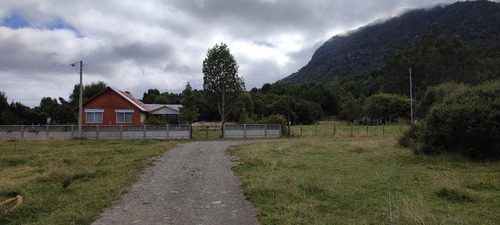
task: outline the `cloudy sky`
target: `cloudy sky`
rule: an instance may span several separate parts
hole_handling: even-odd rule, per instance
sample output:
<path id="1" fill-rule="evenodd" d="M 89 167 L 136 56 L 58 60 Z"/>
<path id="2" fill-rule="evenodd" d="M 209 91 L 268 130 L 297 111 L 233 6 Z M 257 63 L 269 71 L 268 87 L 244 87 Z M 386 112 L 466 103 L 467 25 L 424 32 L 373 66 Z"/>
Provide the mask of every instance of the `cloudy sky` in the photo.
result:
<path id="1" fill-rule="evenodd" d="M 76 1 L 54 0 L 1 0 L 0 8 L 0 90 L 6 93 L 9 102 L 16 101 L 32 107 L 38 105 L 42 97 L 67 98 L 75 85 L 79 82 L 79 66 L 70 65 L 81 60 L 84 65 L 83 76 L 84 84 L 102 81 L 113 87 L 130 92 L 139 99 L 147 89 L 155 88 L 163 92 L 181 92 L 188 81 L 196 89 L 202 89 L 203 78 L 202 63 L 208 49 L 221 42 L 226 43 L 240 66 L 239 73 L 244 79 L 248 90 L 254 87 L 260 87 L 265 83 L 272 83 L 297 71 L 308 62 L 316 49 L 332 36 L 344 33 L 377 20 L 395 16 L 409 9 L 454 3 L 454 0 L 249 0 L 88 0 Z"/>

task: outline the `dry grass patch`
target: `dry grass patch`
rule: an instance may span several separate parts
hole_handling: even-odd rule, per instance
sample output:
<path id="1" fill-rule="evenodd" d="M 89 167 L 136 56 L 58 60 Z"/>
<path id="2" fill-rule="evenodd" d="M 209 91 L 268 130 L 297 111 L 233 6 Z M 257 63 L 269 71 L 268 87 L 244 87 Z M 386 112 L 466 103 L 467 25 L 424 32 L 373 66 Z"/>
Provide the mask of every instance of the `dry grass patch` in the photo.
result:
<path id="1" fill-rule="evenodd" d="M 394 138 L 373 138 L 296 139 L 287 142 L 263 143 L 242 146 L 237 150 L 230 152 L 240 158 L 241 163 L 233 168 L 240 176 L 244 194 L 258 209 L 258 218 L 262 224 L 388 224 L 390 211 L 388 192 L 391 191 L 391 205 L 394 224 L 496 224 L 500 219 L 499 208 L 500 196 L 500 162 L 471 162 L 466 159 L 453 155 L 434 157 L 414 155 L 408 150 L 397 147 Z"/>

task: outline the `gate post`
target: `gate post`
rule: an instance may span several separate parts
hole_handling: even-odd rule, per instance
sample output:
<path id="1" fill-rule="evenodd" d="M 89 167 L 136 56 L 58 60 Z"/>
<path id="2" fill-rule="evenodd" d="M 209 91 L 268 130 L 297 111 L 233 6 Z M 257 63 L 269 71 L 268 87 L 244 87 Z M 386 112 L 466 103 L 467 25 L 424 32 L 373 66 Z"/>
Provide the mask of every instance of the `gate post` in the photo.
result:
<path id="1" fill-rule="evenodd" d="M 97 124 L 96 129 L 96 139 L 99 139 L 99 127 Z"/>

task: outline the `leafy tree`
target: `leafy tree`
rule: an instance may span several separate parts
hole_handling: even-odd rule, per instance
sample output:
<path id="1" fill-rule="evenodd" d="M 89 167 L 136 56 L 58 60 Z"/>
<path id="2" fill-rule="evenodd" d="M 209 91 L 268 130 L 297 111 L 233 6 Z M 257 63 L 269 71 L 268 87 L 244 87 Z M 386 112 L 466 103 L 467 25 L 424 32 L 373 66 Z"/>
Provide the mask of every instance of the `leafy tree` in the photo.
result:
<path id="1" fill-rule="evenodd" d="M 315 102 L 309 101 L 303 99 L 300 99 L 296 102 L 295 106 L 294 111 L 300 122 L 304 124 L 311 124 L 318 120 L 322 117 L 323 113 L 321 107 L 321 105 Z"/>
<path id="2" fill-rule="evenodd" d="M 107 88 L 107 84 L 102 81 L 97 82 L 97 83 L 93 82 L 89 84 L 84 85 L 83 92 L 83 102 L 84 102 L 93 96 L 106 89 Z M 73 91 L 70 95 L 69 97 L 69 101 L 73 108 L 78 107 L 79 101 L 79 89 L 80 85 L 78 84 L 77 83 L 74 87 Z"/>
<path id="3" fill-rule="evenodd" d="M 409 114 L 410 110 L 410 99 L 400 95 L 392 94 L 379 93 L 368 97 L 365 101 L 365 110 L 367 115 L 375 119 L 381 119 L 385 120 L 397 117 L 403 117 L 407 118 Z"/>
<path id="4" fill-rule="evenodd" d="M 142 102 L 146 104 L 153 104 L 155 101 L 156 97 L 160 95 L 160 91 L 156 89 L 148 89 L 148 91 L 143 93 Z"/>
<path id="5" fill-rule="evenodd" d="M 444 83 L 440 85 L 436 86 L 432 86 L 428 87 L 423 97 L 419 103 L 417 107 L 417 114 L 421 117 L 425 117 L 433 106 L 442 103 L 444 99 L 449 97 L 452 95 L 458 94 L 469 89 L 471 86 L 464 84 L 458 84 L 454 82 L 450 82 L 448 83 Z"/>
<path id="6" fill-rule="evenodd" d="M 225 124 L 227 117 L 232 111 L 236 101 L 244 89 L 244 81 L 238 74 L 238 64 L 230 52 L 226 44 L 222 43 L 219 45 L 217 44 L 212 48 L 208 50 L 207 55 L 203 62 L 204 83 L 203 86 L 207 92 L 217 99 L 218 110 L 223 124 Z"/>
<path id="7" fill-rule="evenodd" d="M 179 118 L 181 122 L 182 123 L 186 123 L 191 124 L 199 117 L 198 110 L 196 106 L 196 97 L 193 92 L 190 83 L 188 82 L 185 89 L 184 90 L 183 89 L 181 102 L 182 106 L 180 109 L 180 113 Z"/>
<path id="8" fill-rule="evenodd" d="M 7 99 L 6 93 L 2 91 L 0 93 L 0 125 L 7 125 L 7 117 L 9 113 L 9 105 Z"/>
<path id="9" fill-rule="evenodd" d="M 352 122 L 356 119 L 362 116 L 362 107 L 356 100 L 350 92 L 348 92 L 341 100 L 341 109 L 339 113 L 339 118 L 347 121 Z"/>

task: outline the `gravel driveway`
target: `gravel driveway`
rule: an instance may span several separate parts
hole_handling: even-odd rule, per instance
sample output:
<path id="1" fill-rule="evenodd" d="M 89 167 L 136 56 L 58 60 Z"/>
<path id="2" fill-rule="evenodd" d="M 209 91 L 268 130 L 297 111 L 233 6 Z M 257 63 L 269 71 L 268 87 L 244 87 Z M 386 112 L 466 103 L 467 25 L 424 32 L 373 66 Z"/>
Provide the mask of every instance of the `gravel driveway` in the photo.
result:
<path id="1" fill-rule="evenodd" d="M 257 141 L 208 141 L 206 142 L 192 142 L 183 144 L 176 148 L 170 150 L 151 167 L 144 170 L 139 182 L 134 185 L 129 192 L 122 197 L 113 208 L 106 210 L 94 224 L 216 224 L 258 224 L 253 206 L 246 200 L 241 192 L 238 179 L 231 169 L 232 163 L 224 151 L 231 146 L 251 143 Z"/>

